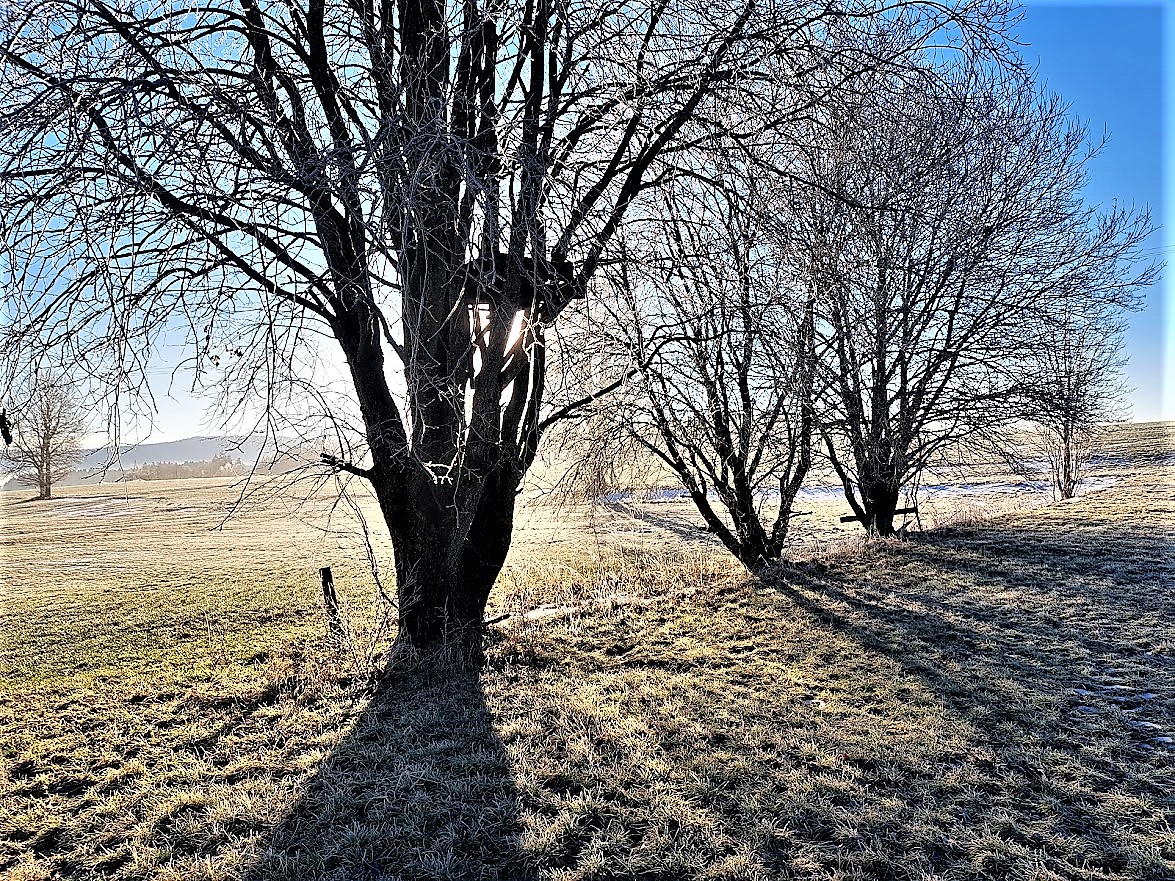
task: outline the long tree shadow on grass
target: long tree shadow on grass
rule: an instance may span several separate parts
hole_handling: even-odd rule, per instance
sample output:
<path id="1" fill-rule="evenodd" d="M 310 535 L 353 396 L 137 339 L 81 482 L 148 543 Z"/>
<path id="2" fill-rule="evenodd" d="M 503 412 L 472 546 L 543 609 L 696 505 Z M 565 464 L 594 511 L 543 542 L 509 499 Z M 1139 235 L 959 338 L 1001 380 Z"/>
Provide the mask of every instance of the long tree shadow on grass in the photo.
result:
<path id="1" fill-rule="evenodd" d="M 1094 536 L 1075 530 L 1000 528 L 933 533 L 915 542 L 889 545 L 884 552 L 884 579 L 873 580 L 869 564 L 824 570 L 798 567 L 773 582 L 813 616 L 853 635 L 870 649 L 890 655 L 949 698 L 953 694 L 965 698 L 963 709 L 973 713 L 986 705 L 998 712 L 1009 691 L 1028 690 L 1074 699 L 1117 697 L 1109 704 L 1126 710 L 1145 707 L 1171 723 L 1171 696 L 1165 692 L 1175 670 L 1175 565 L 1170 535 L 1128 527 Z M 989 689 L 976 689 L 969 680 L 990 676 Z"/>
<path id="2" fill-rule="evenodd" d="M 322 765 L 288 816 L 271 835 L 262 859 L 249 877 L 254 881 L 329 879 L 333 881 L 373 881 L 434 878 L 525 879 L 532 877 L 521 856 L 518 796 L 506 751 L 497 736 L 477 675 L 414 674 L 387 683 L 362 713 L 353 728 Z"/>
<path id="3" fill-rule="evenodd" d="M 888 656 L 934 691 L 948 710 L 970 723 L 979 752 L 997 757 L 993 771 L 1002 779 L 1011 809 L 1037 821 L 1047 818 L 1058 835 L 1092 844 L 1090 868 L 1125 872 L 1135 858 L 1120 847 L 1118 819 L 1098 806 L 1121 796 L 1161 805 L 1170 797 L 1169 744 L 1162 739 L 1174 729 L 1170 689 L 1174 671 L 1171 585 L 1174 571 L 1169 534 L 1130 527 L 1083 534 L 1080 529 L 1008 528 L 950 531 L 876 551 L 882 559 L 785 569 L 769 581 L 815 621 L 851 637 L 866 650 Z"/>

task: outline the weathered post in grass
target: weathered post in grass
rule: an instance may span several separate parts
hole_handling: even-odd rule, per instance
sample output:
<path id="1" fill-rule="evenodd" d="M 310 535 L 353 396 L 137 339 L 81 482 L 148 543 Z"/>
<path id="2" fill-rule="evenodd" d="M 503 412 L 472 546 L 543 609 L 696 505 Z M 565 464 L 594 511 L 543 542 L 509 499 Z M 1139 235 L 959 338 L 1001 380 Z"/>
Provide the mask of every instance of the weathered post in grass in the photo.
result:
<path id="1" fill-rule="evenodd" d="M 343 636 L 344 630 L 339 610 L 337 595 L 334 584 L 331 567 L 327 566 L 320 569 L 322 587 L 329 628 L 332 636 L 338 638 Z"/>

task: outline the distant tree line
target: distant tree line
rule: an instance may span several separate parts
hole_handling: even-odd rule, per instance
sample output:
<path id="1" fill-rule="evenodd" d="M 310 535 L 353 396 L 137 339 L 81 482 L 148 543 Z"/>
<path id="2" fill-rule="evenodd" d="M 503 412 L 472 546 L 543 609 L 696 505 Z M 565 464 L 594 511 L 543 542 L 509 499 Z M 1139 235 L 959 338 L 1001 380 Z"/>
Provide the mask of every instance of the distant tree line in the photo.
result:
<path id="1" fill-rule="evenodd" d="M 250 466 L 239 459 L 231 457 L 226 454 L 221 454 L 208 461 L 145 463 L 124 472 L 123 480 L 167 480 L 193 478 L 208 478 L 238 476 L 249 472 Z"/>

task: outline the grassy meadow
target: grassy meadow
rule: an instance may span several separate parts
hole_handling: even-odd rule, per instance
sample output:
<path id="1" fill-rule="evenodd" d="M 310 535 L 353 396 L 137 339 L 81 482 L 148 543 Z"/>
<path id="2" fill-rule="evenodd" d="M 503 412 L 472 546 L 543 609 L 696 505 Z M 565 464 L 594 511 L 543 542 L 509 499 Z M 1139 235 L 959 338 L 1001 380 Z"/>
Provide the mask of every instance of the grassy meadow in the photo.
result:
<path id="1" fill-rule="evenodd" d="M 0 609 L 0 878 L 17 879 L 567 879 L 1175 879 L 1175 424 L 1124 427 L 1098 461 L 1099 488 L 1064 504 L 1005 491 L 1005 484 L 927 505 L 926 530 L 905 541 L 867 542 L 837 521 L 844 499 L 812 496 L 787 564 L 753 579 L 717 548 L 681 502 L 648 500 L 599 509 L 529 502 L 488 614 L 497 618 L 481 677 L 398 673 L 370 685 L 392 632 L 370 570 L 362 513 L 375 557 L 390 569 L 390 554 L 369 501 L 352 508 L 279 490 L 255 497 L 225 521 L 239 490 L 225 481 L 198 480 L 68 488 L 52 502 L 28 502 L 29 492 L 0 494 L 4 580 Z M 320 565 L 332 565 L 349 625 L 344 641 L 329 639 L 317 579 Z"/>

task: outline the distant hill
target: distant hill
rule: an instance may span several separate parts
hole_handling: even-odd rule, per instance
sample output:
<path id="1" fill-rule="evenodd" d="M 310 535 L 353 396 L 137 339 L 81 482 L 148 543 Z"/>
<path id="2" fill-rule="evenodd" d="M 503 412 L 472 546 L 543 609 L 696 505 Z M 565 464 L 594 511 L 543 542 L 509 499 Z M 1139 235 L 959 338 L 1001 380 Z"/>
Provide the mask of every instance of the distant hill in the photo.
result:
<path id="1" fill-rule="evenodd" d="M 58 482 L 62 486 L 90 484 L 120 480 L 127 473 L 143 466 L 167 463 L 188 463 L 209 462 L 224 456 L 252 465 L 262 447 L 262 437 L 227 437 L 199 436 L 173 441 L 137 444 L 122 447 L 117 458 L 112 457 L 110 449 L 105 447 L 88 451 L 75 472 Z M 10 477 L 0 486 L 0 490 L 11 490 L 21 488 L 15 478 Z"/>
<path id="2" fill-rule="evenodd" d="M 114 465 L 127 469 L 146 464 L 210 461 L 218 456 L 225 455 L 250 462 L 256 457 L 262 446 L 262 437 L 246 438 L 199 436 L 168 442 L 147 443 L 122 447 Z M 111 458 L 111 452 L 107 447 L 88 452 L 78 467 L 80 471 L 87 472 L 102 468 Z"/>

